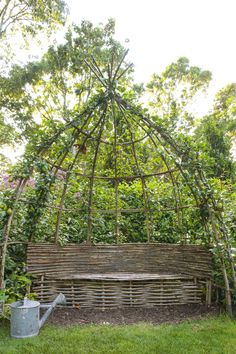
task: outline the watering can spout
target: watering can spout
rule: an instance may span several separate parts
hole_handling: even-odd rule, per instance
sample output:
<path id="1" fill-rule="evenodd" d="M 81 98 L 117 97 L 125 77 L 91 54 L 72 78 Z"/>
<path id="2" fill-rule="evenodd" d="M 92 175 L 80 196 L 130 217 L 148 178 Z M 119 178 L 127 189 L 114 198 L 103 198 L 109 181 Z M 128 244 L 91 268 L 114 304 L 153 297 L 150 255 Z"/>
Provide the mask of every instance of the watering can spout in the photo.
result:
<path id="1" fill-rule="evenodd" d="M 45 323 L 50 315 L 54 309 L 58 304 L 64 304 L 66 303 L 66 299 L 64 295 L 61 293 L 60 293 L 51 304 L 46 306 L 41 306 L 43 307 L 47 307 L 47 309 L 43 316 L 42 317 L 39 322 L 39 328 L 41 328 Z"/>

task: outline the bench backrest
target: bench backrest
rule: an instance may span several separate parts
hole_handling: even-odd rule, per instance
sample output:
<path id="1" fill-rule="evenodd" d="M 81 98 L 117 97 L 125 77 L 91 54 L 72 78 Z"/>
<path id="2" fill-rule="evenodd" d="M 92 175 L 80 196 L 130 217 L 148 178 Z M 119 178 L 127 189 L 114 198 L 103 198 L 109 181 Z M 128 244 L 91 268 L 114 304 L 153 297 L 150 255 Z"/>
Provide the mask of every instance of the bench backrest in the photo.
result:
<path id="1" fill-rule="evenodd" d="M 125 272 L 130 273 L 181 274 L 189 275 L 200 278 L 207 278 L 211 276 L 212 270 L 212 256 L 208 249 L 201 246 L 192 245 L 154 244 L 133 244 L 111 245 L 94 245 L 90 246 L 81 244 L 70 244 L 62 247 L 58 245 L 42 243 L 28 245 L 27 260 L 29 274 L 54 276 L 59 275 L 93 273 L 91 274 L 117 273 Z"/>

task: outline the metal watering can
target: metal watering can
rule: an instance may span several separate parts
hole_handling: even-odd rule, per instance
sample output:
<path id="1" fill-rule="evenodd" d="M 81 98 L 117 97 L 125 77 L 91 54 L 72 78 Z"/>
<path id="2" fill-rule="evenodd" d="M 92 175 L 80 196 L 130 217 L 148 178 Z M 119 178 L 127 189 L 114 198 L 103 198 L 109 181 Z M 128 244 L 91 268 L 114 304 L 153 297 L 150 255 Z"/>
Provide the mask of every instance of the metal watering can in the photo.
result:
<path id="1" fill-rule="evenodd" d="M 38 335 L 40 329 L 44 324 L 55 307 L 59 304 L 65 304 L 66 300 L 64 295 L 61 292 L 52 303 L 48 304 L 41 304 L 37 301 L 32 301 L 26 298 L 23 300 L 17 301 L 11 304 L 10 303 L 11 313 L 11 336 L 15 338 L 24 338 L 36 336 Z M 44 314 L 40 320 L 40 308 L 48 308 Z"/>

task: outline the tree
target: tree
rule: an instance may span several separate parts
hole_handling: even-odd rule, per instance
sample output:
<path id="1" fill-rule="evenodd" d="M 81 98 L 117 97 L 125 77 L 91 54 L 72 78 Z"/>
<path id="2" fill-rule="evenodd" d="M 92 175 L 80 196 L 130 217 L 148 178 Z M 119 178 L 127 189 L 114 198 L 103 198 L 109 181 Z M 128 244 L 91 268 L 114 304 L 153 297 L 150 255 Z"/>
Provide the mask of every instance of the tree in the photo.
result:
<path id="1" fill-rule="evenodd" d="M 190 66 L 188 58 L 182 57 L 175 62 L 169 65 L 160 75 L 154 74 L 147 86 L 150 106 L 152 114 L 162 119 L 163 123 L 173 132 L 178 130 L 179 131 L 186 132 L 194 126 L 194 117 L 191 113 L 191 107 L 197 94 L 203 90 L 206 89 L 211 79 L 211 75 L 210 71 L 207 71 L 195 66 Z"/>
<path id="2" fill-rule="evenodd" d="M 195 132 L 195 139 L 202 144 L 198 147 L 207 153 L 208 160 L 209 175 L 224 179 L 230 179 L 235 182 L 235 162 L 232 155 L 232 146 L 234 141 L 236 128 L 236 84 L 229 84 L 218 92 L 216 96 L 212 113 L 203 118 L 200 123 Z"/>
<path id="3" fill-rule="evenodd" d="M 33 109 L 32 105 L 32 101 L 25 91 L 24 88 L 24 83 L 29 82 L 32 78 L 36 69 L 32 68 L 26 73 L 23 69 L 18 66 L 13 66 L 11 70 L 7 76 L 0 76 L 0 133 L 1 131 L 0 147 L 7 145 L 13 145 L 18 142 L 22 142 L 26 138 L 29 131 L 34 124 L 34 120 L 32 114 Z"/>
<path id="4" fill-rule="evenodd" d="M 36 68 L 29 65 L 31 73 L 27 73 L 12 63 L 17 62 L 17 58 L 21 50 L 20 45 L 22 36 L 26 39 L 32 38 L 36 33 L 44 33 L 48 29 L 56 29 L 58 24 L 64 24 L 67 14 L 67 6 L 63 0 L 2 0 L 0 3 L 0 38 L 1 42 L 0 61 L 0 132 L 0 147 L 13 144 L 25 137 L 25 133 L 29 130 L 29 126 L 33 124 L 32 114 L 30 106 L 31 102 L 24 93 L 22 88 L 24 84 Z M 14 43 L 14 51 L 11 49 Z"/>
<path id="5" fill-rule="evenodd" d="M 80 110 L 85 105 L 98 82 L 93 67 L 94 64 L 87 64 L 86 59 L 94 57 L 101 68 L 105 68 L 112 55 L 117 54 L 116 59 L 123 55 L 124 49 L 113 37 L 114 33 L 114 21 L 110 20 L 105 26 L 99 26 L 95 27 L 89 22 L 83 21 L 80 26 L 72 26 L 66 35 L 66 39 L 65 44 L 50 47 L 40 61 L 32 62 L 22 66 L 17 65 L 13 66 L 8 75 L 0 77 L 0 112 L 3 122 L 7 121 L 11 123 L 8 127 L 17 128 L 20 132 L 21 138 L 28 140 L 30 135 L 35 134 L 35 138 L 39 136 L 37 131 L 33 129 L 37 127 L 37 121 L 41 121 L 47 125 L 47 129 L 55 129 L 56 126 L 66 122 L 69 116 L 74 114 L 75 108 Z M 8 143 L 7 138 L 4 143 Z"/>
<path id="6" fill-rule="evenodd" d="M 17 30 L 25 33 L 27 32 L 33 34 L 47 27 L 53 27 L 59 23 L 64 23 L 66 14 L 66 3 L 62 0 L 2 0 L 0 4 L 0 38 L 1 40 Z"/>
<path id="7" fill-rule="evenodd" d="M 235 134 L 236 128 L 236 83 L 233 83 L 226 86 L 219 91 L 216 95 L 214 105 L 214 114 L 216 114 L 216 118 L 225 125 L 225 130 L 232 135 Z"/>

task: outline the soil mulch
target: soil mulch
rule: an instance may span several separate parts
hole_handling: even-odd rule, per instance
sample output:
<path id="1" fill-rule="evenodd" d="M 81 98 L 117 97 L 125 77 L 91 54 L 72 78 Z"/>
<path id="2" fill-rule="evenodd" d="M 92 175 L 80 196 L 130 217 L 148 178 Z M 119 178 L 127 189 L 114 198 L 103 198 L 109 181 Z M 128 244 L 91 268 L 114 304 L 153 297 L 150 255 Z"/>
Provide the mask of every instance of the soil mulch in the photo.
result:
<path id="1" fill-rule="evenodd" d="M 79 309 L 75 308 L 59 308 L 55 309 L 54 313 L 50 316 L 49 323 L 57 325 L 91 324 L 118 324 L 116 325 L 132 324 L 140 322 L 145 322 L 154 324 L 171 323 L 176 323 L 196 319 L 201 319 L 219 314 L 219 308 L 213 306 L 209 307 L 205 305 L 195 305 L 162 306 L 153 308 L 132 308 L 110 309 L 103 310 L 97 309 L 91 309 L 83 308 Z"/>

